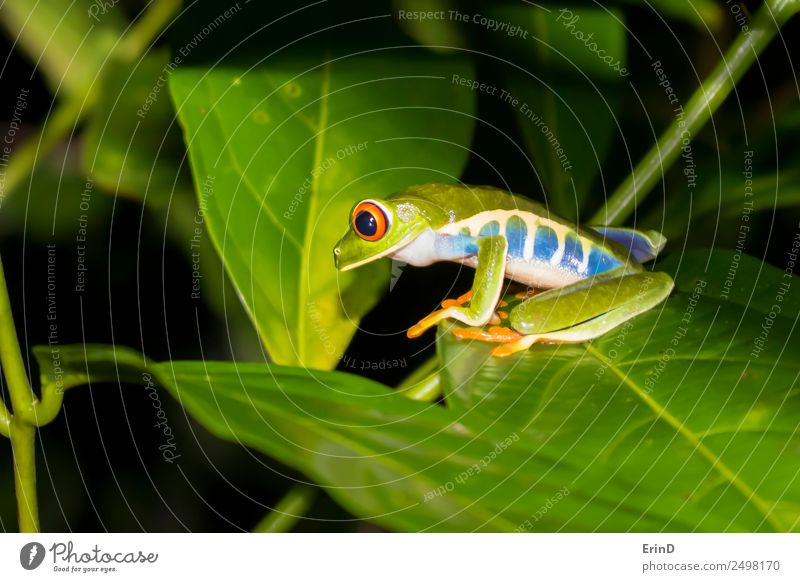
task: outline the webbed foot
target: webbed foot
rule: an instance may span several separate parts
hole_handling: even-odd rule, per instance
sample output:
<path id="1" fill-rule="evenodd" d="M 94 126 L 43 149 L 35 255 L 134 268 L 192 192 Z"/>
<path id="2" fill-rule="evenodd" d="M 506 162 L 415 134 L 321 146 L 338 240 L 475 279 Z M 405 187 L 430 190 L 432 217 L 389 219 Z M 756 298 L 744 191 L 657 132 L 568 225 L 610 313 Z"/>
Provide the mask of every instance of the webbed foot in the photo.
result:
<path id="1" fill-rule="evenodd" d="M 475 328 L 466 328 L 454 329 L 451 333 L 459 339 L 469 339 L 487 342 L 500 343 L 512 342 L 524 337 L 520 333 L 508 327 L 492 326 L 487 330 Z"/>
<path id="2" fill-rule="evenodd" d="M 442 320 L 452 317 L 456 313 L 458 308 L 454 306 L 449 306 L 433 312 L 408 329 L 407 333 L 407 337 L 414 338 L 421 336 L 428 329 L 438 324 Z"/>

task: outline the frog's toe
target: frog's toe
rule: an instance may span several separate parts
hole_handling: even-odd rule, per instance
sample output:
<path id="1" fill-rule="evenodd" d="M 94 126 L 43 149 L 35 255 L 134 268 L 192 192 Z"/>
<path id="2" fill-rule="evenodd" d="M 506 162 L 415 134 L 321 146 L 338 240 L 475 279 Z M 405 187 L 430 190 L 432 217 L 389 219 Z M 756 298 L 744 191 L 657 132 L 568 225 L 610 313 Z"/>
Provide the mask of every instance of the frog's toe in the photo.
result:
<path id="1" fill-rule="evenodd" d="M 443 320 L 453 316 L 454 312 L 454 307 L 446 307 L 446 308 L 435 311 L 430 314 L 421 320 L 407 331 L 407 337 L 414 338 L 421 336 L 426 331 L 430 328 L 436 325 Z"/>
<path id="2" fill-rule="evenodd" d="M 497 343 L 513 342 L 523 337 L 520 333 L 507 327 L 492 326 L 487 330 L 475 328 L 461 328 L 455 329 L 451 332 L 459 339 L 470 339 L 488 342 Z"/>
<path id="3" fill-rule="evenodd" d="M 444 308 L 455 306 L 459 306 L 464 304 L 471 300 L 472 296 L 472 291 L 470 290 L 455 299 L 447 299 L 442 302 L 441 305 Z"/>
<path id="4" fill-rule="evenodd" d="M 541 337 L 536 335 L 524 335 L 518 334 L 519 338 L 514 341 L 511 341 L 497 347 L 492 352 L 492 356 L 502 357 L 506 357 L 518 352 L 524 351 L 530 348 Z"/>

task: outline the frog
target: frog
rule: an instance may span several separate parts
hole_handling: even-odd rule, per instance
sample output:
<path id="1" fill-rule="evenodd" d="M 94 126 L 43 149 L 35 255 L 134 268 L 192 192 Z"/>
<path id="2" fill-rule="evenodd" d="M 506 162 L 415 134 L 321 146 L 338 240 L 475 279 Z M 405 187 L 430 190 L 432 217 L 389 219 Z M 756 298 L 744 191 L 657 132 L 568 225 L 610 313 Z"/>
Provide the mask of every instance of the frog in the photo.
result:
<path id="1" fill-rule="evenodd" d="M 667 300 L 675 285 L 669 274 L 645 268 L 643 264 L 655 259 L 668 241 L 658 231 L 599 225 L 582 227 L 554 215 L 547 207 L 525 196 L 490 186 L 430 183 L 407 187 L 384 198 L 363 198 L 351 208 L 348 229 L 333 249 L 335 268 L 344 272 L 386 257 L 421 268 L 439 262 L 459 263 L 476 270 L 471 290 L 457 298 L 444 300 L 439 308 L 408 329 L 407 336 L 414 339 L 446 320 L 456 320 L 463 325 L 450 328 L 459 339 L 495 343 L 491 353 L 500 358 L 524 351 L 539 343 L 580 343 L 593 340 Z M 502 297 L 512 281 L 524 290 L 514 295 L 521 299 L 509 312 L 500 309 L 509 303 Z"/>

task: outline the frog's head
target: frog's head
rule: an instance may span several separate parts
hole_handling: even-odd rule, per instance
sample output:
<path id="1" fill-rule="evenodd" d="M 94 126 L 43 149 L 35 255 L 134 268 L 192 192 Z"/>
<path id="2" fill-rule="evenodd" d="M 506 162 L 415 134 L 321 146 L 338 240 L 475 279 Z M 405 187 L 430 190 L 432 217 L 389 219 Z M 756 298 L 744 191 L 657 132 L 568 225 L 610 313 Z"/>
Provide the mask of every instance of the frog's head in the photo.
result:
<path id="1" fill-rule="evenodd" d="M 432 226 L 432 220 L 439 212 L 434 208 L 428 208 L 424 201 L 404 200 L 386 200 L 366 199 L 356 204 L 350 215 L 350 228 L 333 249 L 336 268 L 343 271 L 349 270 L 393 254 L 408 245 L 424 232 L 428 231 Z"/>

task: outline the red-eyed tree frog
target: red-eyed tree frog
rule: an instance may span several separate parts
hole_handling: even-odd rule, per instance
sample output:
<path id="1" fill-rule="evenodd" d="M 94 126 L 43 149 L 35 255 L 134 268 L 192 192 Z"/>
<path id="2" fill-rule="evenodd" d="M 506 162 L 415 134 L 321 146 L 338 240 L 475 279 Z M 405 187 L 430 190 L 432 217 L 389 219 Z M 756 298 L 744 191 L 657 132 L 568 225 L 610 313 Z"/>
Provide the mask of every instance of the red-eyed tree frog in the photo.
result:
<path id="1" fill-rule="evenodd" d="M 655 258 L 667 241 L 659 232 L 600 226 L 580 228 L 549 213 L 545 207 L 526 198 L 491 187 L 429 184 L 409 187 L 382 200 L 368 198 L 356 204 L 351 213 L 349 229 L 333 250 L 336 267 L 344 272 L 386 256 L 419 267 L 442 261 L 454 261 L 476 269 L 472 290 L 459 298 L 443 302 L 441 307 L 408 330 L 408 337 L 415 337 L 449 317 L 472 327 L 453 330 L 456 336 L 500 343 L 492 352 L 499 357 L 527 349 L 536 342 L 577 343 L 595 338 L 666 300 L 674 285 L 669 274 L 645 270 L 640 264 Z M 531 288 L 508 314 L 497 310 L 505 304 L 501 299 L 506 278 Z"/>

